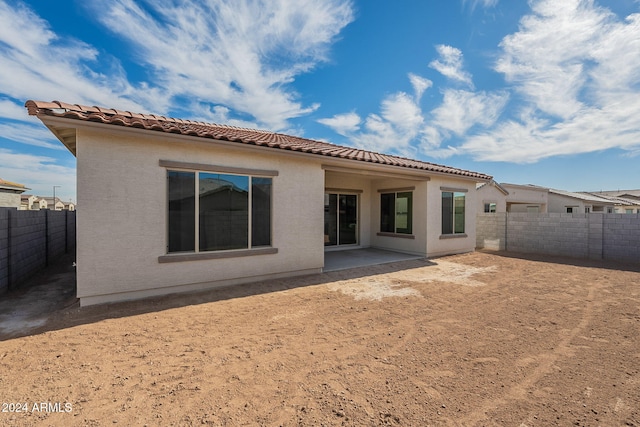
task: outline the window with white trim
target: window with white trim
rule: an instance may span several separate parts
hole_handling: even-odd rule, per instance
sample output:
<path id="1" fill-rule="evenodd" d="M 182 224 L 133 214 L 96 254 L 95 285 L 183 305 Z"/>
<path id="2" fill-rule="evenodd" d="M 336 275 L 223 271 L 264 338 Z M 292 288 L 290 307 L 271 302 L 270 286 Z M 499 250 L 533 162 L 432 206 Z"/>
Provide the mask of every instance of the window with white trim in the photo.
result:
<path id="1" fill-rule="evenodd" d="M 168 253 L 194 253 L 263 247 L 271 246 L 271 210 L 272 178 L 268 177 L 200 171 L 167 170 L 168 192 Z"/>
<path id="2" fill-rule="evenodd" d="M 465 192 L 446 191 L 442 191 L 442 234 L 446 235 L 465 234 Z"/>

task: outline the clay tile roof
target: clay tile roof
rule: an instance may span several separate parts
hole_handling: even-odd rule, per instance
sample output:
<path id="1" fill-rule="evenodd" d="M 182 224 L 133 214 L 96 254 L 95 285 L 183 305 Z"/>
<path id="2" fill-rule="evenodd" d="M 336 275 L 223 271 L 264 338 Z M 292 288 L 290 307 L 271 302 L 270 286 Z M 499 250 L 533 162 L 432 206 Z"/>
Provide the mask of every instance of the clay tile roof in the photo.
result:
<path id="1" fill-rule="evenodd" d="M 171 118 L 149 114 L 142 114 L 94 106 L 92 107 L 75 104 L 68 104 L 60 101 L 46 102 L 29 100 L 25 104 L 29 114 L 40 117 L 48 116 L 127 127 L 227 141 L 250 145 L 262 146 L 350 160 L 388 165 L 486 180 L 491 180 L 491 176 L 485 174 L 397 156 L 382 154 L 356 148 L 349 147 L 283 134 L 260 130 Z"/>
<path id="2" fill-rule="evenodd" d="M 0 185 L 5 186 L 15 187 L 20 188 L 26 188 L 25 185 L 10 181 L 5 180 L 1 178 L 0 179 Z"/>

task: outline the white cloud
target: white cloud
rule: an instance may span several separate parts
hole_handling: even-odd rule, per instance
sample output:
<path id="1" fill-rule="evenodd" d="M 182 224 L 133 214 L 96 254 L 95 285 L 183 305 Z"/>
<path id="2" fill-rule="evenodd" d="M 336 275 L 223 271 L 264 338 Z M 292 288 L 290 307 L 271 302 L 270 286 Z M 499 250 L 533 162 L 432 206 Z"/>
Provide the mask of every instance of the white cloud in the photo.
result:
<path id="1" fill-rule="evenodd" d="M 144 3 L 150 9 L 144 10 L 133 0 L 115 0 L 108 3 L 94 6 L 102 23 L 137 48 L 140 62 L 146 64 L 152 69 L 157 83 L 169 91 L 169 96 L 180 96 L 195 100 L 206 105 L 223 105 L 238 113 L 251 116 L 261 125 L 277 130 L 286 127 L 289 119 L 307 114 L 316 109 L 317 105 L 303 106 L 287 86 L 299 74 L 310 70 L 318 63 L 327 59 L 328 49 L 342 29 L 354 19 L 351 2 L 335 0 L 267 1 L 240 0 L 231 2 L 218 0 L 202 1 L 179 1 L 168 0 Z"/>
<path id="2" fill-rule="evenodd" d="M 409 73 L 409 78 L 412 85 L 414 89 L 415 93 L 416 102 L 420 102 L 423 93 L 433 85 L 432 81 L 412 73 Z"/>
<path id="3" fill-rule="evenodd" d="M 0 69 L 0 93 L 15 99 L 42 99 L 47 101 L 56 99 L 72 102 L 118 106 L 124 109 L 131 108 L 139 111 L 142 107 L 138 100 L 148 96 L 148 92 L 144 95 L 128 83 L 122 72 L 105 75 L 91 70 L 91 65 L 95 65 L 98 52 L 90 46 L 80 41 L 69 39 L 61 39 L 50 30 L 48 23 L 20 3 L 13 7 L 0 0 L 0 55 L 3 59 Z M 118 70 L 118 64 L 113 62 L 114 69 Z"/>
<path id="4" fill-rule="evenodd" d="M 8 99 L 4 98 L 0 98 L 0 117 L 7 119 L 23 121 L 27 118 L 27 112 L 22 104 L 18 104 Z"/>
<path id="5" fill-rule="evenodd" d="M 472 11 L 479 5 L 480 5 L 485 8 L 495 7 L 498 4 L 499 0 L 463 0 L 463 6 L 467 6 L 465 5 L 469 3 L 472 5 L 470 7 Z"/>
<path id="6" fill-rule="evenodd" d="M 523 102 L 520 116 L 498 124 L 495 128 L 468 138 L 459 148 L 480 160 L 520 162 L 533 162 L 551 156 L 575 154 L 617 148 L 634 152 L 640 147 L 640 38 L 640 14 L 634 14 L 622 21 L 609 10 L 598 6 L 591 0 L 569 0 L 561 2 L 542 0 L 531 2 L 533 13 L 523 18 L 518 32 L 504 38 L 500 46 L 503 50 L 496 67 L 519 94 Z"/>
<path id="7" fill-rule="evenodd" d="M 360 130 L 360 126 L 361 120 L 360 116 L 354 112 L 334 115 L 332 118 L 326 118 L 317 120 L 318 122 L 327 126 L 334 130 L 335 132 L 344 136 L 347 136 Z"/>
<path id="8" fill-rule="evenodd" d="M 490 132 L 479 134 L 468 139 L 461 147 L 463 151 L 471 153 L 479 160 L 531 163 L 549 157 L 599 151 L 614 148 L 618 148 L 632 152 L 640 149 L 640 124 L 637 117 L 640 110 L 640 97 L 636 94 L 629 94 L 616 103 L 603 108 L 593 107 L 585 109 L 572 120 L 557 122 L 540 119 L 534 115 L 526 116 L 519 120 L 513 120 L 502 123 Z"/>
<path id="9" fill-rule="evenodd" d="M 56 195 L 65 201 L 70 200 L 75 200 L 76 188 L 76 171 L 74 167 L 61 166 L 58 160 L 45 156 L 40 156 L 23 153 L 19 153 L 8 149 L 0 148 L 0 156 L 4 160 L 0 165 L 0 176 L 22 184 L 31 189 L 26 193 L 44 196 L 51 196 L 53 191 L 53 185 L 60 186 L 56 191 Z"/>
<path id="10" fill-rule="evenodd" d="M 463 90 L 446 89 L 444 93 L 442 104 L 432 111 L 433 120 L 431 124 L 447 132 L 451 132 L 459 136 L 464 134 L 472 127 L 477 124 L 488 127 L 494 124 L 506 104 L 509 96 L 505 93 L 472 92 Z"/>
<path id="11" fill-rule="evenodd" d="M 415 99 L 402 91 L 389 96 L 382 101 L 379 114 L 370 114 L 365 121 L 364 130 L 360 133 L 351 136 L 351 140 L 356 146 L 376 151 L 387 152 L 394 152 L 402 155 L 409 156 L 416 151 L 412 143 L 419 134 L 424 124 L 424 118 L 421 110 Z"/>
<path id="12" fill-rule="evenodd" d="M 0 137 L 16 142 L 39 147 L 58 150 L 65 150 L 66 148 L 56 140 L 48 129 L 38 123 L 34 123 L 20 122 L 16 123 L 0 122 Z"/>
<path id="13" fill-rule="evenodd" d="M 458 49 L 454 47 L 445 45 L 439 45 L 435 47 L 440 57 L 440 58 L 429 63 L 429 67 L 433 68 L 449 79 L 463 83 L 473 88 L 473 85 L 470 74 L 463 70 L 462 52 Z"/>

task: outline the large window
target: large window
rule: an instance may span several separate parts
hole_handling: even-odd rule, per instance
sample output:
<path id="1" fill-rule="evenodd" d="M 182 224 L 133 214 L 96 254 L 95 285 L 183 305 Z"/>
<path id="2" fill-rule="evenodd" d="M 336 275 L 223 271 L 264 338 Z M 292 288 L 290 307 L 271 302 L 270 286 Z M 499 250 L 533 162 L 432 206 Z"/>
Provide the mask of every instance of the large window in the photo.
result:
<path id="1" fill-rule="evenodd" d="M 381 214 L 380 231 L 383 232 L 405 234 L 412 234 L 412 192 L 390 192 L 381 194 Z"/>
<path id="2" fill-rule="evenodd" d="M 461 192 L 447 191 L 442 191 L 442 235 L 461 234 L 465 234 L 465 193 Z"/>
<path id="3" fill-rule="evenodd" d="M 168 222 L 168 252 L 203 252 L 253 248 L 271 245 L 271 200 L 272 178 L 210 172 L 167 170 L 168 186 L 169 211 Z"/>

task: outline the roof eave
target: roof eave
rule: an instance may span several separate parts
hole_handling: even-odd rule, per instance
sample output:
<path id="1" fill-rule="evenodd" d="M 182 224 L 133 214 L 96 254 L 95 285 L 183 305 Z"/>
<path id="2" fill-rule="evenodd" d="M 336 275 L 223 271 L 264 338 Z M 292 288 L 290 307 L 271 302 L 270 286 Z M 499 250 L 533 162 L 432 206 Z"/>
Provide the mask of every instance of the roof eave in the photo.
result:
<path id="1" fill-rule="evenodd" d="M 361 165 L 365 167 L 356 169 L 383 169 L 403 174 L 421 176 L 443 176 L 476 182 L 489 182 L 494 178 L 485 174 L 454 168 L 450 171 L 442 171 L 376 162 L 370 160 L 353 158 L 344 158 L 313 150 L 296 150 L 284 149 L 263 144 L 259 145 L 248 142 L 239 143 L 235 141 L 208 138 L 200 136 L 177 133 L 170 133 L 157 130 L 134 127 L 117 126 L 112 123 L 104 123 L 93 121 L 84 121 L 72 116 L 68 117 L 51 115 L 39 111 L 36 115 L 69 151 L 76 157 L 77 145 L 77 128 L 98 128 L 112 132 L 141 133 L 145 135 L 150 135 L 160 133 L 166 138 L 184 141 L 189 140 L 209 143 L 213 141 L 231 147 L 255 148 L 264 151 L 268 150 L 284 154 L 300 155 L 309 158 L 323 158 L 322 163 L 335 163 L 354 165 Z M 440 167 L 438 164 L 433 167 Z"/>

